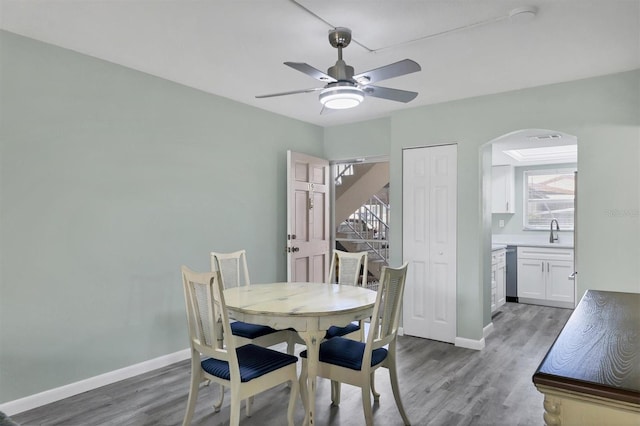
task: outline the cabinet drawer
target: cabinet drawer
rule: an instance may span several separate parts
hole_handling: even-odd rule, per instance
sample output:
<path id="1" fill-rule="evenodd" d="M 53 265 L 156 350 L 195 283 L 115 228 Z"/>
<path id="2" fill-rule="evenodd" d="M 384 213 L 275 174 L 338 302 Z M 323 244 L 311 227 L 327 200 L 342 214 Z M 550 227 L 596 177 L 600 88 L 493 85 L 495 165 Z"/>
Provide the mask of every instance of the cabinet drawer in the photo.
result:
<path id="1" fill-rule="evenodd" d="M 573 249 L 536 247 L 518 246 L 517 251 L 517 259 L 540 259 L 573 261 Z"/>

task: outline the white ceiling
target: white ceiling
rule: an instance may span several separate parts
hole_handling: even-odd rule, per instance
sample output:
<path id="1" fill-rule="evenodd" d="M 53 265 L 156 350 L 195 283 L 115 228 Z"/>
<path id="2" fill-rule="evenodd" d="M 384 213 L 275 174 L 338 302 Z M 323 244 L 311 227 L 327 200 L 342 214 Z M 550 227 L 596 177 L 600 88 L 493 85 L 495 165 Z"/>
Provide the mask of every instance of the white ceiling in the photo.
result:
<path id="1" fill-rule="evenodd" d="M 0 0 L 0 28 L 112 62 L 250 105 L 318 125 L 327 126 L 386 116 L 399 109 L 595 76 L 640 68 L 640 0 L 427 0 L 363 1 L 255 0 Z M 284 61 L 305 62 L 323 71 L 335 63 L 338 52 L 328 44 L 327 34 L 330 26 L 350 27 L 355 40 L 374 50 L 399 44 L 373 53 L 354 43 L 344 50 L 344 59 L 358 73 L 407 58 L 418 61 L 423 71 L 382 82 L 378 85 L 420 92 L 415 101 L 405 104 L 368 97 L 358 108 L 321 115 L 317 92 L 256 100 L 255 95 L 318 87 L 322 84 L 308 76 L 283 65 Z M 535 6 L 539 12 L 533 21 L 521 23 L 513 22 L 506 18 L 512 9 L 523 6 Z M 407 44 L 400 43 L 442 32 L 446 33 Z M 493 23 L 474 26 L 485 20 Z M 461 26 L 469 28 L 448 32 Z"/>

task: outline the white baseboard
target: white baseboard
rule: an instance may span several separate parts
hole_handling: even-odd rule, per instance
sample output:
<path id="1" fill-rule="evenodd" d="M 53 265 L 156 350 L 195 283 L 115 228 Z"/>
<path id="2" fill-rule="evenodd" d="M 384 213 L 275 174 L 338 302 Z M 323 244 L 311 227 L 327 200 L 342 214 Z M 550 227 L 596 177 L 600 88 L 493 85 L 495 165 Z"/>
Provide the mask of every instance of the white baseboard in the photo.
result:
<path id="1" fill-rule="evenodd" d="M 468 338 L 455 337 L 455 346 L 476 350 L 483 350 L 485 346 L 485 342 L 484 337 L 482 339 L 478 340 L 466 339 Z"/>
<path id="2" fill-rule="evenodd" d="M 494 326 L 492 322 L 483 328 L 483 338 L 485 338 L 490 335 L 493 331 L 494 330 Z"/>
<path id="3" fill-rule="evenodd" d="M 455 346 L 476 350 L 483 350 L 485 346 L 485 342 L 484 338 L 488 335 L 493 331 L 493 323 L 491 323 L 483 329 L 483 338 L 479 340 L 474 340 L 458 337 L 456 337 L 454 342 Z M 404 330 L 401 326 L 398 329 L 398 335 L 404 335 Z"/>
<path id="4" fill-rule="evenodd" d="M 531 304 L 538 305 L 555 307 L 569 309 L 574 309 L 575 307 L 574 302 L 567 302 L 555 301 L 544 299 L 540 299 L 528 298 L 518 297 L 518 303 Z"/>
<path id="5" fill-rule="evenodd" d="M 190 358 L 190 349 L 185 349 L 180 351 L 119 369 L 73 383 L 15 400 L 0 404 L 0 411 L 10 416 L 42 406 L 72 396 L 129 378 Z"/>

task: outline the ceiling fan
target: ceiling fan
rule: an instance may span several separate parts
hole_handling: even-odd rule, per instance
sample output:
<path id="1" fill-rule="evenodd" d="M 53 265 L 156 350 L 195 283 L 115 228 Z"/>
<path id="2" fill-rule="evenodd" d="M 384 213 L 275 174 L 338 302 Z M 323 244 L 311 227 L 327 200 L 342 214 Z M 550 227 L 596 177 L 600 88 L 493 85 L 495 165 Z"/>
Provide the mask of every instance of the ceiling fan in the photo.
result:
<path id="1" fill-rule="evenodd" d="M 319 91 L 319 99 L 324 108 L 337 109 L 345 109 L 357 106 L 363 101 L 365 96 L 371 96 L 394 101 L 407 103 L 414 99 L 419 93 L 408 91 L 377 86 L 370 84 L 422 70 L 420 65 L 413 60 L 407 59 L 354 75 L 354 68 L 346 64 L 342 57 L 342 49 L 348 46 L 351 41 L 351 30 L 343 27 L 337 27 L 329 31 L 329 42 L 333 47 L 338 49 L 338 59 L 335 65 L 329 68 L 325 73 L 305 63 L 295 62 L 285 62 L 284 64 L 327 84 L 323 87 L 298 90 L 257 96 L 255 98 L 264 98 Z"/>

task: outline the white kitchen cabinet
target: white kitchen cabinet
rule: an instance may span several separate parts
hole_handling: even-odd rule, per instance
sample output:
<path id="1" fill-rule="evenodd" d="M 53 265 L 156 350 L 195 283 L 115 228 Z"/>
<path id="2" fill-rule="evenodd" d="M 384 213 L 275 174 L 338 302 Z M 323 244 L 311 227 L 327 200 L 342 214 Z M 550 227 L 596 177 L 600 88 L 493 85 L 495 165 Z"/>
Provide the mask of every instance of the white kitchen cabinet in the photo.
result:
<path id="1" fill-rule="evenodd" d="M 492 166 L 492 213 L 515 213 L 514 192 L 514 174 L 513 167 L 508 165 L 504 165 L 500 166 Z"/>
<path id="2" fill-rule="evenodd" d="M 551 260 L 547 262 L 547 299 L 553 301 L 568 302 L 572 307 L 575 306 L 574 301 L 575 297 L 574 279 L 568 277 L 574 272 L 573 263 L 572 261 Z"/>
<path id="3" fill-rule="evenodd" d="M 492 286 L 491 299 L 491 312 L 494 312 L 506 303 L 506 249 L 501 249 L 492 251 L 492 278 L 491 282 Z"/>
<path id="4" fill-rule="evenodd" d="M 575 306 L 575 294 L 574 281 L 570 276 L 573 271 L 573 249 L 566 249 L 531 247 L 519 247 L 517 252 L 518 266 L 517 272 L 518 298 L 521 303 L 529 303 L 560 307 L 571 308 Z"/>
<path id="5" fill-rule="evenodd" d="M 520 258 L 520 248 L 519 246 L 518 251 L 517 272 L 518 270 L 517 281 L 517 289 L 518 299 L 522 298 L 545 299 L 546 295 L 545 284 L 545 276 L 544 272 L 545 262 L 539 259 Z"/>
<path id="6" fill-rule="evenodd" d="M 497 266 L 492 255 L 491 276 L 491 313 L 495 312 L 497 308 L 497 290 L 496 288 L 497 284 L 496 280 Z"/>

